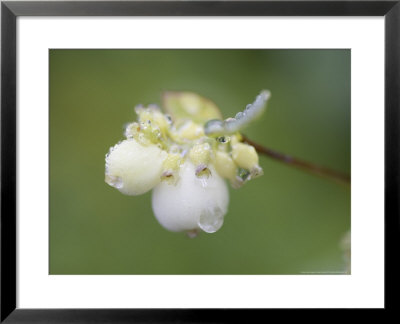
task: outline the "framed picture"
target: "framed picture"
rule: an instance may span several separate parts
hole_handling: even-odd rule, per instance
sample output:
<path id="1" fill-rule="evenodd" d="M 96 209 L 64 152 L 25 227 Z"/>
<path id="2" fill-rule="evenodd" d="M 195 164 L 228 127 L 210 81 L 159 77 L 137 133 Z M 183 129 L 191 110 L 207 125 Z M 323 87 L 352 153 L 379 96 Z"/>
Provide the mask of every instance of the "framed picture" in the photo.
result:
<path id="1" fill-rule="evenodd" d="M 1 108 L 1 320 L 7 323 L 32 322 L 166 322 L 231 321 L 239 311 L 245 315 L 277 308 L 394 308 L 390 295 L 396 287 L 392 255 L 398 253 L 399 215 L 398 201 L 400 1 L 92 1 L 60 1 L 38 2 L 3 1 L 1 7 L 1 83 L 2 87 Z"/>

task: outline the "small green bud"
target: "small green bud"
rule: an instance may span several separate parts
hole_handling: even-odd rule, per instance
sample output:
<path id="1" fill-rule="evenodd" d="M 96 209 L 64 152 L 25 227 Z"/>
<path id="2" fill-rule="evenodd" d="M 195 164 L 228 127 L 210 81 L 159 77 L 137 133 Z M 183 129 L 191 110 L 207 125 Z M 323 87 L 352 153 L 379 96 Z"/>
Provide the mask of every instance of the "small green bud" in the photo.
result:
<path id="1" fill-rule="evenodd" d="M 200 177 L 207 176 L 207 178 L 210 174 L 210 171 L 208 167 L 209 161 L 210 163 L 211 153 L 211 147 L 208 143 L 204 143 L 202 144 L 198 144 L 194 146 L 193 147 L 190 151 L 189 154 L 190 159 L 192 162 L 196 167 L 196 176 Z"/>
<path id="2" fill-rule="evenodd" d="M 237 143 L 232 146 L 232 157 L 236 164 L 242 168 L 250 170 L 256 166 L 258 166 L 258 155 L 254 147 L 243 143 Z"/>
<path id="3" fill-rule="evenodd" d="M 231 180 L 235 179 L 236 175 L 236 171 L 237 167 L 233 160 L 228 153 L 220 151 L 217 151 L 215 155 L 215 167 L 218 173 L 224 178 Z"/>
<path id="4" fill-rule="evenodd" d="M 180 154 L 174 153 L 170 153 L 164 161 L 163 164 L 163 171 L 161 175 L 161 180 L 169 182 L 171 184 L 176 184 L 176 183 L 178 179 L 178 175 L 180 166 L 183 162 L 183 160 Z"/>

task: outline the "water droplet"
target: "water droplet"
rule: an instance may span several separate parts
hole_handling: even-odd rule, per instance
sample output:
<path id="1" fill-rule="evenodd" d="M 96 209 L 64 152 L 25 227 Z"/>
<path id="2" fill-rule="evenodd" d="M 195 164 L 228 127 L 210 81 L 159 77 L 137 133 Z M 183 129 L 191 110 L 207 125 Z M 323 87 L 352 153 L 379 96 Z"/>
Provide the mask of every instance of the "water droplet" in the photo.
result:
<path id="1" fill-rule="evenodd" d="M 250 171 L 246 169 L 242 168 L 238 168 L 237 170 L 237 174 L 243 181 L 247 180 L 247 179 L 250 175 Z"/>
<path id="2" fill-rule="evenodd" d="M 169 152 L 172 153 L 176 153 L 176 154 L 180 153 L 180 147 L 178 145 L 174 144 L 173 143 L 170 147 Z"/>
<path id="3" fill-rule="evenodd" d="M 106 183 L 113 187 L 117 189 L 122 189 L 123 187 L 123 182 L 121 178 L 117 176 L 106 175 L 105 182 L 106 180 Z"/>
<path id="4" fill-rule="evenodd" d="M 204 132 L 207 134 L 217 133 L 221 133 L 224 129 L 224 123 L 223 121 L 214 119 L 215 120 L 209 120 L 204 126 Z"/>
<path id="5" fill-rule="evenodd" d="M 219 143 L 223 143 L 224 144 L 229 142 L 230 141 L 230 137 L 228 136 L 220 136 L 222 137 L 218 137 L 217 140 Z"/>
<path id="6" fill-rule="evenodd" d="M 252 104 L 248 104 L 247 106 L 246 104 L 246 110 L 250 110 L 252 106 Z"/>
<path id="7" fill-rule="evenodd" d="M 218 207 L 215 207 L 211 210 L 207 210 L 202 213 L 199 220 L 198 225 L 204 232 L 209 233 L 213 233 L 217 231 L 222 227 L 224 219 L 224 215 L 222 210 Z"/>
<path id="8" fill-rule="evenodd" d="M 243 117 L 243 113 L 242 112 L 238 112 L 235 117 L 237 119 L 241 119 Z"/>
<path id="9" fill-rule="evenodd" d="M 141 104 L 140 104 L 136 106 L 135 105 L 134 110 L 136 114 L 140 114 L 140 113 L 144 108 L 145 107 Z"/>

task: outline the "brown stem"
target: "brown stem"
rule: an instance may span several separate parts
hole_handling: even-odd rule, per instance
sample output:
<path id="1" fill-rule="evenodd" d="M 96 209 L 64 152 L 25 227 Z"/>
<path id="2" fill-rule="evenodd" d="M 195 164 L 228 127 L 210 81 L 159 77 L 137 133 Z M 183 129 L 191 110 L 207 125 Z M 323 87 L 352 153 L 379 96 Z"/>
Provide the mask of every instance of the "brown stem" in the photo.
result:
<path id="1" fill-rule="evenodd" d="M 293 157 L 276 151 L 263 146 L 257 143 L 242 135 L 244 142 L 254 147 L 257 152 L 279 161 L 298 168 L 313 174 L 326 177 L 343 183 L 349 184 L 351 183 L 351 179 L 350 175 L 339 172 L 334 170 Z"/>

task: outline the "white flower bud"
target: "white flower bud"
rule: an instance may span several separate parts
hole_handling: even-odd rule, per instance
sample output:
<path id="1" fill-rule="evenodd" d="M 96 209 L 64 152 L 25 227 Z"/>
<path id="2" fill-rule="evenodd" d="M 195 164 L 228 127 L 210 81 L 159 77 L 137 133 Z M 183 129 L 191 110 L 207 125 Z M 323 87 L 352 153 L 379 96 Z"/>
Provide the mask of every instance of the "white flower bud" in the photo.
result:
<path id="1" fill-rule="evenodd" d="M 210 166 L 211 175 L 207 178 L 198 178 L 195 174 L 197 168 L 191 163 L 187 161 L 182 165 L 180 172 L 180 179 L 176 185 L 171 185 L 166 182 L 162 182 L 154 188 L 152 198 L 152 205 L 155 216 L 162 226 L 171 231 L 191 231 L 201 229 L 208 233 L 216 232 L 222 226 L 224 217 L 227 211 L 229 200 L 229 194 L 227 186 L 225 182 L 212 166 Z"/>
<path id="2" fill-rule="evenodd" d="M 155 145 L 151 145 L 145 146 L 139 143 L 134 139 L 125 140 L 111 148 L 106 157 L 106 177 L 105 181 L 110 185 L 116 188 L 125 195 L 140 195 L 150 190 L 159 183 L 162 170 L 162 165 L 167 153 L 159 148 Z"/>

